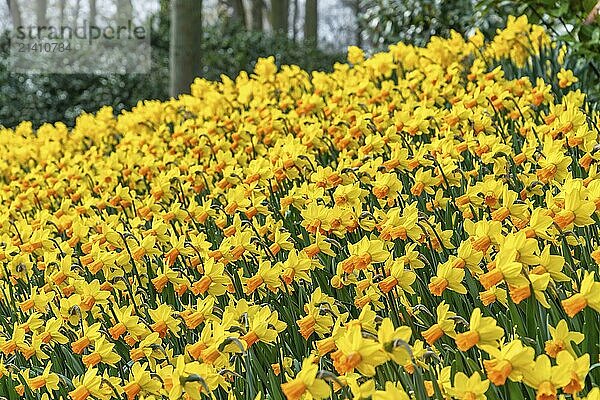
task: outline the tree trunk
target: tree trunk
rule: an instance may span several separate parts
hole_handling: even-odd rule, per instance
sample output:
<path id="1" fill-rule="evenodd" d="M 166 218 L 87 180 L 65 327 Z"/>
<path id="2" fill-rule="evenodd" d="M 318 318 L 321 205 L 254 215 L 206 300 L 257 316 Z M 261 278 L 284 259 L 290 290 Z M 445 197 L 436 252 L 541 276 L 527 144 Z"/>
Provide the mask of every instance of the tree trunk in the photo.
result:
<path id="1" fill-rule="evenodd" d="M 81 9 L 81 0 L 77 0 L 74 8 L 73 15 L 73 19 L 71 22 L 71 26 L 74 28 L 72 29 L 77 29 L 78 21 Z"/>
<path id="2" fill-rule="evenodd" d="M 60 0 L 59 3 L 59 25 L 64 27 L 65 13 L 66 0 Z"/>
<path id="3" fill-rule="evenodd" d="M 263 0 L 252 0 L 252 24 L 251 26 L 252 30 L 260 32 L 263 30 L 263 8 L 264 10 Z"/>
<path id="4" fill-rule="evenodd" d="M 584 24 L 587 25 L 592 24 L 596 19 L 600 13 L 600 0 L 598 0 L 598 1 L 593 8 L 589 13 L 584 21 Z"/>
<path id="5" fill-rule="evenodd" d="M 170 29 L 170 0 L 160 0 L 160 13 L 159 28 L 160 26 L 159 32 L 168 32 L 166 31 Z"/>
<path id="6" fill-rule="evenodd" d="M 96 25 L 96 19 L 97 11 L 96 0 L 89 0 L 89 24 L 92 25 Z"/>
<path id="7" fill-rule="evenodd" d="M 119 25 L 123 26 L 127 26 L 128 21 L 132 20 L 133 16 L 133 6 L 131 0 L 117 0 L 117 21 Z"/>
<path id="8" fill-rule="evenodd" d="M 299 11 L 298 0 L 292 0 L 293 4 L 292 27 L 292 38 L 293 42 L 296 42 L 298 33 L 297 27 L 298 15 Z"/>
<path id="9" fill-rule="evenodd" d="M 274 34 L 283 34 L 287 36 L 289 28 L 289 24 L 288 20 L 289 14 L 289 0 L 271 0 L 271 23 Z"/>
<path id="10" fill-rule="evenodd" d="M 189 93 L 191 85 L 196 77 L 200 76 L 201 70 L 201 62 L 200 58 L 201 54 L 202 24 L 202 0 L 172 0 L 171 5 L 171 26 L 170 49 L 170 95 L 174 97 L 182 93 Z"/>
<path id="11" fill-rule="evenodd" d="M 230 3 L 233 11 L 232 18 L 232 22 L 240 26 L 245 29 L 247 28 L 246 18 L 246 14 L 244 5 L 243 0 L 231 0 Z"/>
<path id="12" fill-rule="evenodd" d="M 13 29 L 17 29 L 15 28 L 22 26 L 22 20 L 21 11 L 17 2 L 17 0 L 6 0 L 13 25 Z"/>
<path id="13" fill-rule="evenodd" d="M 306 0 L 305 5 L 305 14 L 304 35 L 305 41 L 309 44 L 313 46 L 317 46 L 318 30 L 318 9 L 317 0 Z"/>
<path id="14" fill-rule="evenodd" d="M 356 30 L 355 32 L 356 36 L 355 38 L 356 46 L 361 47 L 362 45 L 362 24 L 360 18 L 361 8 L 360 4 L 360 0 L 354 0 L 353 7 L 355 18 L 356 23 L 355 21 Z"/>
<path id="15" fill-rule="evenodd" d="M 38 26 L 46 26 L 48 25 L 47 14 L 47 0 L 36 0 L 36 22 Z"/>

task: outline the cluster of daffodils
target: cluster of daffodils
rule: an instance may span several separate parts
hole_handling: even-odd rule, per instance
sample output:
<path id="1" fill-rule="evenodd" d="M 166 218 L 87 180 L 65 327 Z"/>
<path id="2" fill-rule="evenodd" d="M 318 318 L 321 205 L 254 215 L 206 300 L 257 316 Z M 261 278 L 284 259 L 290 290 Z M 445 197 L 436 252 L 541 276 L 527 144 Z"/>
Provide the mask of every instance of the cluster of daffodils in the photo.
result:
<path id="1" fill-rule="evenodd" d="M 254 73 L 214 82 L 197 79 L 188 94 L 165 102 L 147 101 L 115 118 L 111 108 L 80 116 L 74 128 L 49 123 L 35 130 L 26 121 L 14 129 L 0 129 L 0 398 L 53 400 L 178 399 L 449 399 L 600 399 L 600 234 L 599 115 L 590 109 L 571 72 L 560 68 L 558 60 L 542 60 L 550 75 L 506 77 L 498 62 L 530 67 L 552 43 L 540 27 L 510 17 L 507 28 L 489 43 L 480 36 L 435 38 L 423 49 L 400 43 L 367 59 L 359 48 L 349 48 L 348 63 L 335 65 L 333 73 L 308 73 L 295 66 L 276 67 L 272 58 L 258 60 Z"/>

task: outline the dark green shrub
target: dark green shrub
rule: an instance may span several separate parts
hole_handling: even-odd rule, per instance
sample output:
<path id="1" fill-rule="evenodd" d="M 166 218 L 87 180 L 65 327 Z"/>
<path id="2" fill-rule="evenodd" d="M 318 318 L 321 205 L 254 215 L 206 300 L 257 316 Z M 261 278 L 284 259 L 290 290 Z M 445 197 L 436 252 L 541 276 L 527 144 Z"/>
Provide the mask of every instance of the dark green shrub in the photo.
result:
<path id="1" fill-rule="evenodd" d="M 6 60 L 9 49 L 8 35 L 0 36 L 0 125 L 8 127 L 16 126 L 21 120 L 30 120 L 37 126 L 44 122 L 62 121 L 71 126 L 82 111 L 93 112 L 105 105 L 111 105 L 116 112 L 130 108 L 143 99 L 167 99 L 168 75 L 168 23 L 162 22 L 152 34 L 152 69 L 150 74 L 136 75 L 109 74 L 105 75 L 31 75 L 10 73 Z M 295 42 L 289 38 L 257 32 L 250 32 L 235 27 L 218 25 L 205 28 L 203 41 L 204 49 L 201 55 L 204 64 L 203 77 L 213 80 L 219 80 L 222 73 L 233 78 L 242 70 L 251 71 L 258 58 L 274 55 L 278 65 L 295 64 L 307 70 L 331 70 L 334 63 L 345 58 L 345 54 L 333 54 Z"/>

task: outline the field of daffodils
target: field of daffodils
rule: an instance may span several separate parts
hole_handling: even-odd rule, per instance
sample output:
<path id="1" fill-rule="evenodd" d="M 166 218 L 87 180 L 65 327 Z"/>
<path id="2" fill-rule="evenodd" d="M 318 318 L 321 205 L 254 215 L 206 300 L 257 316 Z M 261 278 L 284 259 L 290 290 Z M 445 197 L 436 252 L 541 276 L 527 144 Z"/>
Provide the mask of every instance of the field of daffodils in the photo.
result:
<path id="1" fill-rule="evenodd" d="M 542 28 L 513 17 L 491 42 L 481 36 L 434 38 L 423 49 L 400 43 L 370 57 L 351 46 L 347 64 L 336 64 L 332 73 L 308 73 L 294 66 L 277 67 L 272 58 L 258 60 L 254 72 L 218 82 L 197 79 L 190 94 L 165 102 L 147 101 L 116 117 L 109 108 L 80 116 L 72 130 L 59 122 L 35 129 L 26 121 L 14 129 L 0 129 L 0 398 L 9 400 L 208 399 L 370 399 L 375 400 L 600 399 L 600 233 L 599 117 L 572 72 L 562 66 L 566 49 L 553 43 Z"/>

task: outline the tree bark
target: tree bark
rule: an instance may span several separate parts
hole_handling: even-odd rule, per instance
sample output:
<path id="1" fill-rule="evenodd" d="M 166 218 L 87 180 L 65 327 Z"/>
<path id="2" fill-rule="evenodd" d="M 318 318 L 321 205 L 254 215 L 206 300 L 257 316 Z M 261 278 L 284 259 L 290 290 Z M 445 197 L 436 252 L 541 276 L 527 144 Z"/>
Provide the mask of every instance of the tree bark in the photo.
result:
<path id="1" fill-rule="evenodd" d="M 22 26 L 22 18 L 20 8 L 18 4 L 17 0 L 6 0 L 13 25 L 13 29 L 15 29 L 20 26 Z"/>
<path id="2" fill-rule="evenodd" d="M 251 26 L 252 30 L 260 32 L 263 30 L 263 20 L 264 16 L 263 12 L 264 8 L 263 0 L 252 0 L 252 17 Z"/>
<path id="3" fill-rule="evenodd" d="M 247 28 L 246 18 L 246 14 L 244 5 L 243 0 L 230 0 L 230 4 L 233 10 L 232 17 L 232 21 L 240 26 L 245 29 Z"/>
<path id="4" fill-rule="evenodd" d="M 165 32 L 170 29 L 170 17 L 171 13 L 170 8 L 170 0 L 160 0 L 160 19 L 159 23 L 160 29 L 161 27 L 160 32 Z"/>
<path id="5" fill-rule="evenodd" d="M 60 0 L 59 3 L 59 25 L 62 26 L 64 25 L 65 16 L 65 12 L 66 0 Z"/>
<path id="6" fill-rule="evenodd" d="M 74 9 L 73 14 L 73 18 L 71 22 L 71 26 L 75 29 L 77 28 L 79 15 L 80 15 L 81 7 L 81 0 L 77 0 Z"/>
<path id="7" fill-rule="evenodd" d="M 96 19 L 97 11 L 96 0 L 89 0 L 89 24 L 92 25 L 96 25 Z"/>
<path id="8" fill-rule="evenodd" d="M 182 93 L 189 93 L 191 85 L 196 77 L 200 76 L 201 70 L 201 61 L 200 57 L 201 53 L 202 25 L 202 0 L 172 0 L 171 5 L 171 26 L 170 49 L 170 95 L 174 97 Z"/>
<path id="9" fill-rule="evenodd" d="M 600 13 L 600 0 L 598 0 L 598 1 L 590 12 L 584 21 L 584 25 L 588 25 L 594 22 Z"/>
<path id="10" fill-rule="evenodd" d="M 305 15 L 304 34 L 304 38 L 307 43 L 311 45 L 316 46 L 318 37 L 318 7 L 317 0 L 306 0 L 305 5 Z"/>
<path id="11" fill-rule="evenodd" d="M 271 23 L 274 34 L 283 34 L 287 36 L 289 28 L 289 24 L 288 20 L 289 16 L 289 0 L 271 0 Z"/>
<path id="12" fill-rule="evenodd" d="M 353 0 L 353 9 L 355 17 L 355 23 L 356 29 L 355 33 L 356 37 L 355 38 L 356 46 L 361 47 L 362 45 L 362 24 L 360 18 L 361 9 L 360 0 Z"/>
<path id="13" fill-rule="evenodd" d="M 36 0 L 36 9 L 35 7 L 37 25 L 40 26 L 46 26 L 48 25 L 47 14 L 47 0 Z"/>
<path id="14" fill-rule="evenodd" d="M 296 43 L 298 33 L 297 24 L 299 11 L 298 0 L 291 0 L 293 5 L 292 10 L 292 41 Z"/>
<path id="15" fill-rule="evenodd" d="M 133 16 L 133 6 L 131 0 L 117 0 L 117 21 L 119 25 L 123 26 L 127 26 L 128 21 L 132 20 Z"/>

